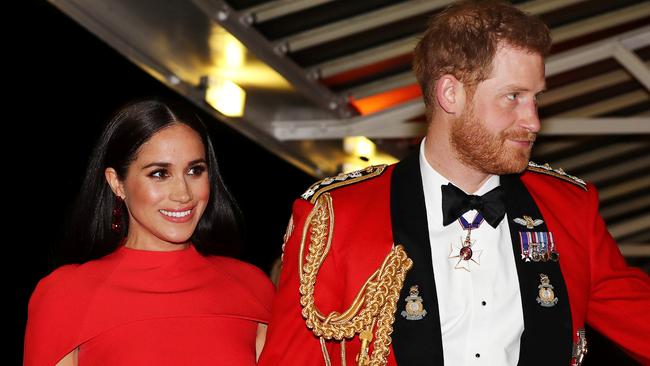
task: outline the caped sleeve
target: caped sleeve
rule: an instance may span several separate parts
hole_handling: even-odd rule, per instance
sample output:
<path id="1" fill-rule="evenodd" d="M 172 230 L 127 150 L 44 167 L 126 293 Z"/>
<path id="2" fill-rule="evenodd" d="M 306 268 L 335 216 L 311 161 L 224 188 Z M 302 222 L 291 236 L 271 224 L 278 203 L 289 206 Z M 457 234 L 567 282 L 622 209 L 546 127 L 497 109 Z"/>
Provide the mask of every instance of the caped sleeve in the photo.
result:
<path id="1" fill-rule="evenodd" d="M 273 300 L 275 293 L 275 288 L 268 276 L 256 266 L 232 258 L 222 257 L 211 257 L 212 260 L 218 270 L 225 272 L 232 282 L 237 283 L 236 288 L 231 287 L 229 293 L 240 305 L 240 315 L 267 325 L 271 316 L 271 309 Z"/>
<path id="2" fill-rule="evenodd" d="M 74 280 L 75 264 L 59 268 L 39 282 L 29 301 L 28 310 L 28 315 L 24 347 L 24 366 L 33 366 L 54 365 L 78 346 L 78 339 L 81 329 L 81 320 L 83 316 L 83 303 L 76 294 L 83 290 L 79 282 Z"/>
<path id="3" fill-rule="evenodd" d="M 614 341 L 644 365 L 650 364 L 650 348 L 647 343 L 650 338 L 650 277 L 637 268 L 632 268 L 627 265 L 616 243 L 607 230 L 604 222 L 598 211 L 598 196 L 595 188 L 591 185 L 588 190 L 589 194 L 589 210 L 591 231 L 589 236 L 590 240 L 591 293 L 589 298 L 586 319 L 591 326 Z"/>

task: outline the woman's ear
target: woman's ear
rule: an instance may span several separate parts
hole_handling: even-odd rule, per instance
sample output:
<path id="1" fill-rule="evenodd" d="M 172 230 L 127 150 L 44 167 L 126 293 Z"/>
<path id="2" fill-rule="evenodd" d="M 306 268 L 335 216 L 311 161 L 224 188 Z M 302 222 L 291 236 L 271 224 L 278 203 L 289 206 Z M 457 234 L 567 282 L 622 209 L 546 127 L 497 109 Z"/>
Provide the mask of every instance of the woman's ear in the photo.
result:
<path id="1" fill-rule="evenodd" d="M 435 88 L 435 94 L 436 100 L 441 109 L 448 114 L 458 115 L 462 112 L 464 104 L 464 98 L 465 96 L 463 83 L 459 81 L 456 77 L 450 74 L 445 74 L 437 80 Z"/>
<path id="2" fill-rule="evenodd" d="M 122 183 L 119 179 L 118 175 L 114 168 L 109 167 L 105 169 L 105 177 L 111 189 L 115 195 L 120 197 L 120 198 L 124 199 L 126 195 L 125 194 L 124 188 Z"/>

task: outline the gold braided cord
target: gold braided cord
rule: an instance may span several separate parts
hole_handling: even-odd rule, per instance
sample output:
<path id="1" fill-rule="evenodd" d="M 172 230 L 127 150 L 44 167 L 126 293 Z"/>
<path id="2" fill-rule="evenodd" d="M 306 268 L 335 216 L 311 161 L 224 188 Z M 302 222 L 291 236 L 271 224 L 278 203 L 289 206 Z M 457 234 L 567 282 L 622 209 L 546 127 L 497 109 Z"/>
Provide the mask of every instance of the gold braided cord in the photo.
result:
<path id="1" fill-rule="evenodd" d="M 325 192 L 318 199 L 314 207 L 308 216 L 302 232 L 299 265 L 302 314 L 305 319 L 307 327 L 312 330 L 313 334 L 320 338 L 324 359 L 329 362 L 329 356 L 324 345 L 324 340 L 344 341 L 359 335 L 362 345 L 357 364 L 377 366 L 386 364 L 390 349 L 392 326 L 399 296 L 407 271 L 411 268 L 412 262 L 407 256 L 402 246 L 398 245 L 393 247 L 384 260 L 380 268 L 371 275 L 359 291 L 349 308 L 342 313 L 334 312 L 324 316 L 315 306 L 314 293 L 317 274 L 325 259 L 331 246 L 334 218 L 331 195 Z M 305 242 L 309 233 L 308 254 L 304 256 Z M 373 344 L 372 354 L 367 354 L 371 344 Z M 341 351 L 341 358 L 345 360 L 345 351 Z M 371 333 L 376 326 L 375 334 Z"/>
<path id="2" fill-rule="evenodd" d="M 331 366 L 331 361 L 329 357 L 329 354 L 327 350 L 326 345 L 324 338 L 320 337 L 322 338 L 319 339 L 321 347 L 321 351 L 323 355 L 325 363 L 325 366 Z"/>

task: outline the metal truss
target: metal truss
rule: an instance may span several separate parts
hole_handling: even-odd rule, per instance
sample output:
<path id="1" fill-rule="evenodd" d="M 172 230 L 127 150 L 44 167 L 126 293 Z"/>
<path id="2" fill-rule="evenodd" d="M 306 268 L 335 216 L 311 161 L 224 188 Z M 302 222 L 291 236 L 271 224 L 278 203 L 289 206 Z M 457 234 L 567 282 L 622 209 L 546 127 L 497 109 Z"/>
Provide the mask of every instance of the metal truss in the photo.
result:
<path id="1" fill-rule="evenodd" d="M 251 26 L 255 21 L 255 17 L 249 12 L 239 12 L 230 7 L 226 1 L 192 0 L 195 5 L 208 17 L 222 26 L 242 42 L 259 58 L 278 72 L 298 90 L 310 100 L 327 110 L 335 112 L 341 117 L 348 117 L 354 114 L 348 105 L 346 100 L 337 95 L 318 82 L 316 75 L 310 75 L 293 61 L 285 55 L 286 50 L 276 47 Z"/>
<path id="2" fill-rule="evenodd" d="M 362 135 L 368 137 L 411 137 L 422 136 L 426 128 L 423 124 L 405 122 L 424 114 L 424 105 L 420 100 L 400 105 L 391 109 L 370 115 L 339 120 L 295 121 L 277 121 L 272 123 L 272 134 L 280 140 L 333 139 L 347 136 Z M 647 91 L 639 90 L 615 97 L 606 102 L 601 102 L 560 114 L 545 121 L 541 133 L 546 135 L 625 134 L 650 134 L 650 118 L 645 116 L 622 118 L 589 118 L 641 102 L 647 99 Z M 609 58 L 614 58 L 650 91 L 650 71 L 647 65 L 632 51 L 650 45 L 650 25 L 636 30 L 550 57 L 546 63 L 546 77 L 551 76 Z M 617 80 L 626 77 L 619 73 L 600 77 L 600 83 L 612 83 L 612 79 Z M 580 83 L 575 86 L 577 93 L 585 90 L 587 84 Z M 571 93 L 571 86 L 567 86 L 562 93 Z M 395 80 L 391 80 L 391 86 L 399 85 Z"/>

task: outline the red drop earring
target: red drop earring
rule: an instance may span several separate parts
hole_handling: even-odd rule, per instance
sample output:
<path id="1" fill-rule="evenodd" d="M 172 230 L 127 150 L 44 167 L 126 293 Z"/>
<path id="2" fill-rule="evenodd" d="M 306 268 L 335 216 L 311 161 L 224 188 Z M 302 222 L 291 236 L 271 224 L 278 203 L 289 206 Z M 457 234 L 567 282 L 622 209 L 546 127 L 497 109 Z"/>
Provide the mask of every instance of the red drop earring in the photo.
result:
<path id="1" fill-rule="evenodd" d="M 124 227 L 122 219 L 123 213 L 124 202 L 121 197 L 116 195 L 115 200 L 114 207 L 112 213 L 112 219 L 111 230 L 116 234 L 122 234 L 123 227 Z"/>

